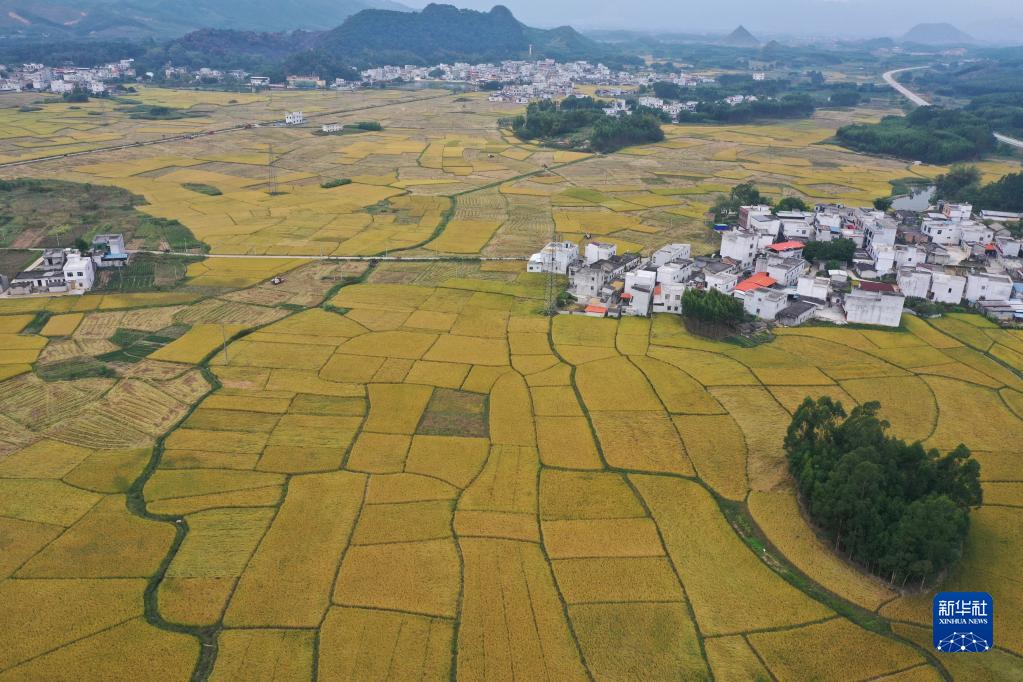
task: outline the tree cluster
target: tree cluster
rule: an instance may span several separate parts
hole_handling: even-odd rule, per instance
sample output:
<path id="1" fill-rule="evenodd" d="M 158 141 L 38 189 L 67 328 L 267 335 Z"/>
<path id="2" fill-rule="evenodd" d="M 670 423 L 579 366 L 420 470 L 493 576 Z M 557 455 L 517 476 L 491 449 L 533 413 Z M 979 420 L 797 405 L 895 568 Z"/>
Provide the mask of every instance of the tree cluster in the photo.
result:
<path id="1" fill-rule="evenodd" d="M 979 209 L 999 211 L 1023 212 L 1023 173 L 1014 173 L 1008 174 L 991 183 L 983 184 L 981 172 L 976 166 L 959 165 L 952 168 L 948 173 L 938 176 L 935 180 L 936 194 L 938 198 L 950 201 L 970 203 Z"/>
<path id="2" fill-rule="evenodd" d="M 847 263 L 852 260 L 856 247 L 855 242 L 849 239 L 837 239 L 829 241 L 812 241 L 807 243 L 803 249 L 803 255 L 806 260 L 812 262 L 820 260 Z"/>
<path id="3" fill-rule="evenodd" d="M 945 164 L 979 157 L 994 150 L 997 146 L 990 123 L 972 113 L 962 110 L 931 106 L 919 107 L 906 116 L 886 116 L 878 124 L 854 124 L 841 127 L 836 134 L 837 140 L 844 146 L 857 151 L 885 155 L 937 164 Z"/>
<path id="4" fill-rule="evenodd" d="M 614 117 L 608 116 L 603 112 L 604 103 L 589 97 L 565 99 L 559 103 L 548 101 L 535 102 L 528 105 L 526 114 L 512 120 L 512 130 L 520 139 L 536 139 L 551 140 L 576 133 L 585 134 L 589 146 L 596 151 L 611 152 L 626 146 L 660 141 L 665 138 L 657 117 L 645 111 L 637 111 L 631 114 Z"/>
<path id="5" fill-rule="evenodd" d="M 855 407 L 848 416 L 841 404 L 826 396 L 815 401 L 808 397 L 795 412 L 784 441 L 790 468 L 811 518 L 837 547 L 872 572 L 894 583 L 920 580 L 921 584 L 939 576 L 959 560 L 968 529 L 970 508 L 981 505 L 980 466 L 963 444 L 946 454 L 924 448 L 919 442 L 908 444 L 887 434 L 888 423 L 876 417 L 881 405 L 874 401 Z"/>
<path id="6" fill-rule="evenodd" d="M 743 303 L 738 299 L 722 293 L 715 289 L 703 290 L 688 287 L 683 294 L 682 301 L 682 313 L 684 317 L 704 323 L 719 324 L 733 324 L 742 320 L 744 316 Z"/>
<path id="7" fill-rule="evenodd" d="M 811 116 L 815 110 L 814 101 L 808 94 L 788 94 L 776 99 L 759 99 L 755 101 L 747 101 L 734 105 L 720 101 L 698 103 L 695 112 L 682 112 L 679 116 L 679 122 L 745 123 L 765 119 L 804 118 Z"/>
<path id="8" fill-rule="evenodd" d="M 733 187 L 728 195 L 719 195 L 712 209 L 715 222 L 719 223 L 727 221 L 730 217 L 736 215 L 741 206 L 759 205 L 768 202 L 752 182 L 746 182 Z"/>

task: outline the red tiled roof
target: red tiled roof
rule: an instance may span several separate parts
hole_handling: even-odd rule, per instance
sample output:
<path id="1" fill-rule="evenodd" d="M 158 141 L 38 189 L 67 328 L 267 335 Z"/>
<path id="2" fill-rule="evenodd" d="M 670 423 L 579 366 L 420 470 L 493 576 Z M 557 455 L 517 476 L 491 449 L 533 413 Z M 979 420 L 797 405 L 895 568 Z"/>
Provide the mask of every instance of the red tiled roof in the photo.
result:
<path id="1" fill-rule="evenodd" d="M 788 241 L 770 245 L 766 247 L 777 252 L 795 249 L 800 249 L 805 247 L 804 242 L 794 241 Z"/>
<path id="2" fill-rule="evenodd" d="M 777 281 L 764 272 L 759 272 L 754 274 L 745 280 L 739 283 L 735 288 L 737 291 L 746 292 L 759 288 L 770 287 L 777 283 Z"/>
<path id="3" fill-rule="evenodd" d="M 889 283 L 868 281 L 861 281 L 859 286 L 862 290 L 870 292 L 895 292 L 895 286 Z"/>
<path id="4" fill-rule="evenodd" d="M 607 308 L 603 306 L 590 304 L 585 309 L 585 313 L 599 313 L 604 314 L 607 312 Z"/>
<path id="5" fill-rule="evenodd" d="M 623 299 L 627 299 L 626 300 L 634 298 L 632 297 L 634 296 L 630 293 L 625 293 L 621 295 L 622 300 Z"/>

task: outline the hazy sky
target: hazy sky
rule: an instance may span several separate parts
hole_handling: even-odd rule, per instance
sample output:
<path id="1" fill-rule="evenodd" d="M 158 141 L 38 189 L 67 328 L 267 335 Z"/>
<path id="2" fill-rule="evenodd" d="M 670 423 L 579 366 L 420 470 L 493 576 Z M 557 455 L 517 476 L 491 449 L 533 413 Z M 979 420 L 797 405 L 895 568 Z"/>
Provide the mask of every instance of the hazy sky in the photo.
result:
<path id="1" fill-rule="evenodd" d="M 521 20 L 530 25 L 546 27 L 567 24 L 580 28 L 650 29 L 675 32 L 723 32 L 742 24 L 753 32 L 807 35 L 818 33 L 829 35 L 854 34 L 858 36 L 898 36 L 919 22 L 949 22 L 977 37 L 1023 42 L 1023 4 L 1018 0 L 634 0 L 504 0 L 504 4 Z M 462 7 L 487 10 L 496 3 L 492 0 L 439 0 Z M 418 7 L 424 6 L 428 0 L 411 0 L 404 3 Z"/>

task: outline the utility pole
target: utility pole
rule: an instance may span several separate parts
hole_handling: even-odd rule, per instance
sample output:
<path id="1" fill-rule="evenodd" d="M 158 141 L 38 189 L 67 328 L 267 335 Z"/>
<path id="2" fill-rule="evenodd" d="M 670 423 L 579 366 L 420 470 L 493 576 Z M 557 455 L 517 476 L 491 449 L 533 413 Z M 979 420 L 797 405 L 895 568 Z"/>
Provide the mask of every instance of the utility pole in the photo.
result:
<path id="1" fill-rule="evenodd" d="M 277 178 L 273 142 L 268 142 L 268 165 L 267 188 L 267 193 L 272 196 L 277 194 Z"/>
<path id="2" fill-rule="evenodd" d="M 225 360 L 225 364 L 229 364 L 229 359 L 227 347 L 226 331 L 223 321 L 221 324 L 223 344 L 223 351 Z"/>

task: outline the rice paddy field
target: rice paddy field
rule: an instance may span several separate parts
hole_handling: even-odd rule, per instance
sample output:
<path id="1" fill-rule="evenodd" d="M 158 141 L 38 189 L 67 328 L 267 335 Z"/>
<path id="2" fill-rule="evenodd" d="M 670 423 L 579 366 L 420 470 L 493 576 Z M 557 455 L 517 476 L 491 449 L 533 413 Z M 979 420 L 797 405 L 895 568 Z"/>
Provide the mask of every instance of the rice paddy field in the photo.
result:
<path id="1" fill-rule="evenodd" d="M 820 110 L 812 119 L 772 124 L 721 126 L 666 126 L 663 143 L 630 149 L 608 156 L 549 150 L 515 139 L 497 120 L 518 112 L 513 105 L 489 103 L 483 93 L 456 96 L 445 90 L 276 93 L 272 95 L 142 88 L 128 98 L 139 104 L 172 106 L 198 116 L 165 121 L 135 119 L 118 103 L 99 99 L 78 105 L 38 104 L 38 111 L 20 111 L 32 95 L 9 95 L 0 100 L 0 177 L 52 177 L 85 183 L 116 185 L 146 199 L 139 209 L 153 216 L 177 220 L 218 254 L 329 255 L 371 255 L 387 253 L 527 256 L 555 230 L 565 239 L 582 240 L 586 233 L 617 244 L 620 250 L 647 249 L 669 241 L 690 241 L 699 253 L 717 246 L 704 223 L 715 197 L 741 182 L 754 181 L 765 194 L 864 205 L 891 192 L 890 180 L 912 177 L 929 178 L 947 169 L 859 155 L 827 143 L 839 126 L 852 122 L 871 121 L 888 112 L 882 109 Z M 369 119 L 380 121 L 384 130 L 353 135 L 313 135 L 323 122 L 354 122 Z M 987 180 L 1020 169 L 1017 160 L 997 160 L 980 163 Z M 285 128 L 268 125 L 297 108 L 309 118 L 305 125 Z M 180 137 L 185 139 L 115 150 L 108 148 Z M 339 177 L 352 183 L 325 189 L 320 185 Z M 25 165 L 6 165 L 55 155 L 62 158 Z M 212 196 L 189 189 L 197 185 L 216 189 Z M 276 184 L 268 184 L 272 158 Z"/>
<path id="2" fill-rule="evenodd" d="M 57 679 L 70 670 L 101 679 L 350 679 L 419 677 L 426 679 L 1016 679 L 1023 671 L 1023 632 L 1011 617 L 999 621 L 997 649 L 964 663 L 933 655 L 927 642 L 931 594 L 885 584 L 834 554 L 801 514 L 780 446 L 790 415 L 804 396 L 832 395 L 850 405 L 878 398 L 895 432 L 945 450 L 964 440 L 983 465 L 985 504 L 974 514 L 965 559 L 945 587 L 989 590 L 1005 614 L 1023 606 L 1016 568 L 1023 548 L 1018 447 L 1023 431 L 1023 368 L 1006 362 L 1023 337 L 970 315 L 907 322 L 895 331 L 809 327 L 781 331 L 770 343 L 749 348 L 692 337 L 674 316 L 621 320 L 541 316 L 543 280 L 520 270 L 478 263 L 297 264 L 286 272 L 285 290 L 257 281 L 270 275 L 262 259 L 221 267 L 212 259 L 192 275 L 232 286 L 186 290 L 176 298 L 88 296 L 49 312 L 0 301 L 0 580 L 0 679 Z"/>
<path id="3" fill-rule="evenodd" d="M 801 512 L 781 449 L 785 428 L 802 398 L 829 395 L 851 405 L 879 399 L 895 434 L 944 450 L 964 441 L 982 464 L 985 505 L 974 513 L 964 560 L 943 588 L 989 590 L 1005 615 L 1022 609 L 1023 485 L 1017 445 L 1023 437 L 1023 336 L 970 315 L 906 319 L 898 330 L 809 327 L 780 330 L 771 341 L 751 348 L 691 336 L 674 315 L 616 321 L 540 314 L 545 282 L 519 262 L 464 259 L 529 254 L 555 230 L 569 239 L 589 234 L 638 250 L 679 239 L 711 251 L 703 216 L 715 194 L 750 178 L 772 193 L 862 203 L 890 191 L 886 180 L 942 170 L 855 155 L 823 143 L 842 122 L 882 112 L 825 112 L 808 121 L 767 126 L 671 127 L 664 143 L 604 157 L 547 150 L 513 139 L 496 122 L 515 109 L 436 91 L 258 96 L 144 89 L 139 100 L 202 111 L 205 118 L 140 122 L 98 102 L 26 113 L 0 108 L 0 163 L 42 154 L 43 139 L 57 151 L 172 135 L 171 125 L 200 131 L 265 120 L 297 107 L 328 120 L 380 120 L 381 133 L 316 137 L 310 128 L 259 128 L 0 169 L 2 176 L 45 176 L 124 187 L 148 199 L 140 210 L 181 221 L 216 254 L 260 256 L 196 260 L 175 289 L 0 301 L 0 681 L 68 678 L 257 680 L 268 679 L 1023 679 L 1023 629 L 1012 616 L 1000 617 L 995 651 L 964 661 L 930 652 L 930 592 L 888 585 L 834 554 Z M 430 262 L 313 260 L 294 257 L 392 253 L 458 257 Z M 275 150 L 279 194 L 265 193 L 268 144 Z M 216 186 L 217 197 L 187 190 L 187 182 Z M 354 182 L 325 190 L 320 182 L 338 176 Z"/>

